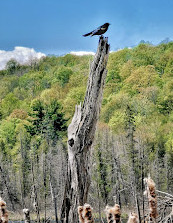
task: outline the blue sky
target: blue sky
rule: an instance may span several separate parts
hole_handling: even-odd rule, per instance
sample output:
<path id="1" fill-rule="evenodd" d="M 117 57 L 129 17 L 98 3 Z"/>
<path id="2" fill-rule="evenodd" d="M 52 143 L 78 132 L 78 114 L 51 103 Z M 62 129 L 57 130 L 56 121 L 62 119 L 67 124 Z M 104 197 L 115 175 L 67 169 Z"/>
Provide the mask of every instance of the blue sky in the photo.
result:
<path id="1" fill-rule="evenodd" d="M 112 23 L 108 31 L 105 35 L 109 37 L 109 41 L 111 45 L 111 50 L 127 47 L 137 44 L 141 40 L 151 41 L 155 44 L 167 37 L 173 39 L 173 30 L 172 26 L 173 22 L 173 0 L 88 0 L 0 0 L 0 50 L 11 50 L 16 46 L 28 47 L 47 54 L 55 54 L 60 55 L 72 51 L 96 51 L 97 45 L 98 37 L 82 37 L 82 34 L 86 33 L 107 22 Z"/>

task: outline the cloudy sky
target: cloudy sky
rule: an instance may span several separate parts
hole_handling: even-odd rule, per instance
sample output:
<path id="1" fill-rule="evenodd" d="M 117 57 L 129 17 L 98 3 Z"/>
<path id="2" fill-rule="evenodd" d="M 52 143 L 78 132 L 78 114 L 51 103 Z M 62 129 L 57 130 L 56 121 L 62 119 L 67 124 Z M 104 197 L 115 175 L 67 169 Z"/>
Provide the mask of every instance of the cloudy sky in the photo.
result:
<path id="1" fill-rule="evenodd" d="M 15 47 L 23 47 L 32 48 L 37 52 L 41 52 L 45 54 L 52 54 L 61 55 L 71 51 L 96 51 L 97 45 L 98 37 L 82 37 L 82 34 L 86 33 L 101 25 L 106 22 L 112 23 L 106 35 L 109 37 L 109 41 L 111 45 L 111 51 L 120 48 L 132 46 L 138 43 L 142 40 L 150 41 L 156 44 L 167 37 L 173 39 L 173 30 L 172 26 L 173 22 L 173 0 L 87 0 L 4 0 L 0 0 L 0 50 L 7 51 L 15 51 Z"/>
<path id="2" fill-rule="evenodd" d="M 32 60 L 39 59 L 45 56 L 46 55 L 40 52 L 36 52 L 33 48 L 19 47 L 15 47 L 14 50 L 10 51 L 0 50 L 0 70 L 6 69 L 5 68 L 6 64 L 9 60 L 14 59 L 19 63 L 22 64 L 27 64 L 31 62 Z"/>

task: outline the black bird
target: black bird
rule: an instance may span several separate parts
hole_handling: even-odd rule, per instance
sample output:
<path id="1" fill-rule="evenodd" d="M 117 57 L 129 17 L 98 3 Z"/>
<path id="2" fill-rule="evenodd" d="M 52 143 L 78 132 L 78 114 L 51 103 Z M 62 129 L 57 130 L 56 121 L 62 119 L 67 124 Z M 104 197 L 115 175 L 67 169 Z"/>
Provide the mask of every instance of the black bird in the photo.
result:
<path id="1" fill-rule="evenodd" d="M 101 35 L 105 33 L 107 31 L 110 24 L 111 23 L 106 23 L 96 29 L 88 33 L 83 35 L 85 37 L 90 35 L 91 36 L 97 35 Z"/>

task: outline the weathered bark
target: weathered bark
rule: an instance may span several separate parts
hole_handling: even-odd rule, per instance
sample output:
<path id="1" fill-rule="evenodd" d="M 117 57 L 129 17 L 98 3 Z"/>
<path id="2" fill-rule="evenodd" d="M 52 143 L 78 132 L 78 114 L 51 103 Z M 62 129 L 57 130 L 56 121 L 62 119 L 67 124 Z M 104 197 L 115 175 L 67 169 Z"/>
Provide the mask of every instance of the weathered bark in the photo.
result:
<path id="1" fill-rule="evenodd" d="M 173 223 L 173 203 L 172 205 L 172 210 L 170 218 L 172 221 Z"/>
<path id="2" fill-rule="evenodd" d="M 87 88 L 85 97 L 83 105 L 78 105 L 75 109 L 75 113 L 71 123 L 68 128 L 68 167 L 67 182 L 65 190 L 65 194 L 61 212 L 61 222 L 76 223 L 78 222 L 77 206 L 79 205 L 83 206 L 87 201 L 88 192 L 90 184 L 90 158 L 91 148 L 94 138 L 97 121 L 98 120 L 101 106 L 103 90 L 106 76 L 107 72 L 106 68 L 109 52 L 108 38 L 100 37 L 98 48 L 94 60 L 91 65 Z"/>

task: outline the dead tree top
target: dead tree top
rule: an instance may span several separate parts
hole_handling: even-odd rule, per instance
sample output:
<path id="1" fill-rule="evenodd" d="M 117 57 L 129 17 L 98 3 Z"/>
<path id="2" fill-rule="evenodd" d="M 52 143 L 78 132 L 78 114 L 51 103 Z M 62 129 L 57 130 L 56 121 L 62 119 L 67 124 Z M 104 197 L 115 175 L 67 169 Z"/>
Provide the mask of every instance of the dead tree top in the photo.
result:
<path id="1" fill-rule="evenodd" d="M 109 52 L 109 48 L 108 39 L 101 36 L 99 42 L 98 48 L 94 59 L 91 65 L 86 93 L 83 105 L 77 105 L 75 109 L 75 113 L 71 123 L 68 128 L 68 143 L 71 148 L 73 148 L 73 145 L 81 145 L 76 147 L 74 149 L 78 148 L 77 153 L 79 153 L 92 144 L 94 136 L 96 124 L 99 116 L 101 104 L 102 96 L 103 89 L 107 72 L 106 67 L 108 59 Z"/>

